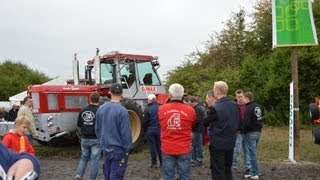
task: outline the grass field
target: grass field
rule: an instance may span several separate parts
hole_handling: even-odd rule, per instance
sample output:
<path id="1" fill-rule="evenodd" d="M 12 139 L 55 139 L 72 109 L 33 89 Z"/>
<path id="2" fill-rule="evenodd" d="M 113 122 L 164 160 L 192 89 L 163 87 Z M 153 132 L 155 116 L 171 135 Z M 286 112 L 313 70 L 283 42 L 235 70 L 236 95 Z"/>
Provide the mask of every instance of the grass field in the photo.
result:
<path id="1" fill-rule="evenodd" d="M 265 127 L 262 131 L 262 135 L 261 140 L 258 145 L 258 152 L 259 158 L 261 162 L 280 162 L 288 159 L 289 139 L 288 128 L 286 127 L 277 128 L 269 127 Z M 300 129 L 300 142 L 299 151 L 300 161 L 320 162 L 320 145 L 315 144 L 313 143 L 311 133 L 312 129 L 311 127 L 308 129 Z"/>
<path id="2" fill-rule="evenodd" d="M 279 163 L 286 161 L 288 158 L 288 127 L 264 127 L 262 131 L 262 135 L 260 141 L 258 145 L 258 151 L 259 161 L 265 163 Z M 299 149 L 300 161 L 305 161 L 319 163 L 320 161 L 320 146 L 313 143 L 311 135 L 311 126 L 310 128 L 300 129 L 300 145 Z M 62 158 L 60 157 L 68 158 L 80 158 L 80 146 L 58 147 L 54 147 L 39 145 L 35 145 L 37 156 L 44 157 Z M 138 159 L 142 159 L 149 158 L 149 151 L 146 145 L 143 145 L 140 152 L 132 154 L 130 158 Z M 208 152 L 204 155 L 208 158 Z M 208 147 L 205 147 L 207 152 Z"/>

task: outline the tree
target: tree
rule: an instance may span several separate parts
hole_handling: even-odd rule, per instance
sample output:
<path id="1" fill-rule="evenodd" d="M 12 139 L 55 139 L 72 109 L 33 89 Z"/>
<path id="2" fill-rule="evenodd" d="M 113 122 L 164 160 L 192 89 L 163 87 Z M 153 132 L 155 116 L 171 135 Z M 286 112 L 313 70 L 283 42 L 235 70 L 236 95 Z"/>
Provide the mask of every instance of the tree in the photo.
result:
<path id="1" fill-rule="evenodd" d="M 41 84 L 50 80 L 50 78 L 36 70 L 31 69 L 25 65 L 19 62 L 15 62 L 8 60 L 6 60 L 6 61 L 0 64 L 0 75 L 1 79 L 0 84 L 0 100 L 3 101 L 7 101 L 9 98 L 11 96 L 27 89 L 29 85 L 34 84 Z"/>
<path id="2" fill-rule="evenodd" d="M 203 97 L 207 90 L 212 89 L 213 82 L 219 80 L 223 80 L 227 82 L 229 86 L 229 94 L 233 95 L 234 90 L 240 88 L 246 91 L 250 91 L 254 93 L 256 101 L 263 107 L 265 113 L 264 122 L 270 125 L 281 125 L 288 124 L 289 108 L 289 85 L 291 81 L 291 77 L 290 48 L 282 48 L 272 49 L 272 23 L 271 4 L 270 0 L 259 0 L 254 7 L 254 11 L 251 15 L 252 19 L 250 26 L 247 26 L 244 21 L 246 13 L 242 9 L 237 13 L 233 13 L 231 18 L 227 22 L 224 29 L 220 32 L 216 32 L 207 42 L 205 50 L 202 52 L 193 53 L 185 62 L 182 66 L 169 72 L 168 82 L 175 82 L 180 83 L 185 87 L 185 91 L 191 94 Z M 299 70 L 299 76 L 300 116 L 301 122 L 305 124 L 310 122 L 307 117 L 308 104 L 314 101 L 315 96 L 320 96 L 320 78 L 319 74 L 320 64 L 320 46 L 299 48 L 298 52 Z M 315 0 L 313 4 L 313 9 L 314 19 L 318 34 L 318 40 L 320 36 L 320 0 Z"/>

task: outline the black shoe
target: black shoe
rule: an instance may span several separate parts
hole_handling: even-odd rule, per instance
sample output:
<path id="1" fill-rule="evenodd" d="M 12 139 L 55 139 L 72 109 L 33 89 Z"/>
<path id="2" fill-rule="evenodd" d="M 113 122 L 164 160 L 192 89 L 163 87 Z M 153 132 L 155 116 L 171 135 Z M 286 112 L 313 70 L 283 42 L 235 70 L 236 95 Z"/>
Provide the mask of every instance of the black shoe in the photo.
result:
<path id="1" fill-rule="evenodd" d="M 155 164 L 153 164 L 149 166 L 151 169 L 156 169 L 157 167 L 157 165 Z"/>

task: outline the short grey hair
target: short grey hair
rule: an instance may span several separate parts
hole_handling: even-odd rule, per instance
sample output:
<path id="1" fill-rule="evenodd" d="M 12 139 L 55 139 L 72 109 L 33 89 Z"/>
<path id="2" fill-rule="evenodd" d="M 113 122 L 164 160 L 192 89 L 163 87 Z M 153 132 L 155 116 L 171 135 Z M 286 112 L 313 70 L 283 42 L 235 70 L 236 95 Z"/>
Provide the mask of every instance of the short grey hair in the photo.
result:
<path id="1" fill-rule="evenodd" d="M 169 99 L 174 100 L 182 100 L 184 93 L 184 89 L 182 85 L 176 83 L 171 85 L 170 84 L 169 91 L 168 89 L 170 96 L 171 94 L 171 98 Z"/>

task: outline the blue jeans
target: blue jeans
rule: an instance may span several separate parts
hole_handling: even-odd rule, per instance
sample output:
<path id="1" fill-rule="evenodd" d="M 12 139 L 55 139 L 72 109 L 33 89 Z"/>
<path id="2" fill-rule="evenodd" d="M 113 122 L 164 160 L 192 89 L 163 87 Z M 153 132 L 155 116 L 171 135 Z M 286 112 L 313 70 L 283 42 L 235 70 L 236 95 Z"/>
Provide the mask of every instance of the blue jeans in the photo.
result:
<path id="1" fill-rule="evenodd" d="M 163 161 L 162 170 L 162 176 L 164 180 L 173 180 L 175 176 L 176 167 L 179 175 L 179 180 L 190 180 L 191 178 L 191 160 L 190 153 L 178 155 L 170 155 L 162 153 L 162 163 Z"/>
<path id="2" fill-rule="evenodd" d="M 94 180 L 97 178 L 99 167 L 99 160 L 101 156 L 101 148 L 98 140 L 96 139 L 81 139 L 81 156 L 77 170 L 77 175 L 83 177 L 89 159 L 91 159 L 90 176 L 90 180 Z"/>
<path id="3" fill-rule="evenodd" d="M 235 169 L 237 168 L 237 160 L 238 156 L 240 153 L 242 147 L 243 147 L 244 159 L 244 166 L 246 170 L 250 169 L 251 167 L 250 163 L 250 159 L 247 152 L 244 149 L 244 138 L 243 140 L 244 134 L 238 133 L 237 132 L 237 137 L 234 149 L 233 155 L 233 159 L 232 168 Z"/>
<path id="4" fill-rule="evenodd" d="M 123 149 L 117 149 L 110 152 L 104 151 L 105 155 L 105 157 L 103 167 L 103 173 L 105 177 L 105 180 L 121 180 L 125 177 L 124 176 L 128 163 L 128 157 L 126 153 Z"/>
<path id="5" fill-rule="evenodd" d="M 245 152 L 246 150 L 250 159 L 251 168 L 250 169 L 250 175 L 254 175 L 252 176 L 259 175 L 260 173 L 260 171 L 259 166 L 257 160 L 257 155 L 256 148 L 258 143 L 261 136 L 261 132 L 250 132 L 244 135 L 244 138 Z"/>
<path id="6" fill-rule="evenodd" d="M 162 165 L 161 148 L 160 136 L 160 132 L 153 130 L 149 128 L 147 132 L 146 137 L 149 146 L 151 157 L 151 165 L 156 165 L 157 163 L 157 156 L 159 159 L 160 166 Z"/>
<path id="7" fill-rule="evenodd" d="M 203 158 L 203 148 L 202 133 L 198 132 L 192 132 L 192 142 L 191 161 L 193 162 L 198 161 L 202 162 Z"/>

